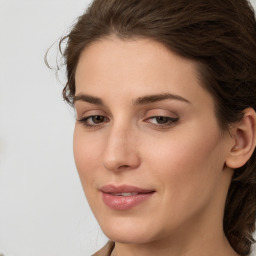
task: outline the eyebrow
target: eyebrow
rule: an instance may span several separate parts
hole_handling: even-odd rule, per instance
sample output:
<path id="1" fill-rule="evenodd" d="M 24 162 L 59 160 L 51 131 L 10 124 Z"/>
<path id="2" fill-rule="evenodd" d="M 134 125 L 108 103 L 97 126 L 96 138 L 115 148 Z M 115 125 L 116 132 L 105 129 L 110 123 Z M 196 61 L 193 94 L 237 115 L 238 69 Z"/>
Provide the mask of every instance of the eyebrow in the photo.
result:
<path id="1" fill-rule="evenodd" d="M 140 97 L 133 101 L 133 104 L 136 105 L 143 105 L 156 102 L 165 100 L 169 99 L 174 100 L 178 100 L 187 103 L 191 104 L 192 103 L 188 100 L 178 95 L 173 94 L 169 93 L 165 93 L 163 94 L 159 94 L 151 95 Z M 104 104 L 103 100 L 100 98 L 93 96 L 84 94 L 80 94 L 75 96 L 74 95 L 73 103 L 80 101 L 87 102 L 92 104 L 99 105 L 103 106 Z"/>
<path id="2" fill-rule="evenodd" d="M 80 95 L 74 96 L 73 100 L 73 104 L 77 101 L 81 101 L 86 102 L 97 105 L 101 105 L 102 106 L 104 105 L 102 100 L 100 98 L 88 95 L 82 94 L 78 94 Z"/>
<path id="3" fill-rule="evenodd" d="M 187 103 L 191 103 L 190 101 L 178 95 L 173 94 L 169 93 L 166 93 L 162 94 L 150 95 L 148 96 L 140 97 L 134 101 L 134 104 L 137 105 L 142 105 L 156 102 L 166 100 L 166 99 L 177 100 Z"/>

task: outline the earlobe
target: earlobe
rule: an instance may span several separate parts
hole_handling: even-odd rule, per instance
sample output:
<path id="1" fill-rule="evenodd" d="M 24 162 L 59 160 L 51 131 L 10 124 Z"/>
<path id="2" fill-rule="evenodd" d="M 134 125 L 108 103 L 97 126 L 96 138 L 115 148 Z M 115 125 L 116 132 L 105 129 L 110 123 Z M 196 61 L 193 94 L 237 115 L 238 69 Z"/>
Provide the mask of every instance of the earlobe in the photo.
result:
<path id="1" fill-rule="evenodd" d="M 253 153 L 255 149 L 256 141 L 256 114 L 253 108 L 248 108 L 244 110 L 244 115 L 242 119 L 232 128 L 232 135 L 233 143 L 226 160 L 226 165 L 231 168 L 234 169 L 242 167 L 250 158 Z"/>

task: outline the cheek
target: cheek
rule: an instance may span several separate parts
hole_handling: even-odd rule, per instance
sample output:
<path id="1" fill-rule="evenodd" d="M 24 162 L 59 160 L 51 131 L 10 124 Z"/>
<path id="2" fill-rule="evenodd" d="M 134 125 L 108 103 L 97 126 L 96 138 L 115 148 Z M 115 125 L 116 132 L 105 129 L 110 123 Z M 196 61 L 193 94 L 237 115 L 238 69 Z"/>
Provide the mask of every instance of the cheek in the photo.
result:
<path id="1" fill-rule="evenodd" d="M 86 136 L 81 128 L 76 126 L 75 128 L 73 142 L 73 148 L 74 156 L 76 167 L 80 177 L 84 189 L 87 188 L 86 183 L 91 183 L 92 180 L 95 174 L 97 169 L 97 165 L 99 162 L 101 153 L 100 152 L 100 145 L 98 145 L 97 141 L 93 140 L 90 136 Z"/>
<path id="2" fill-rule="evenodd" d="M 205 129 L 195 129 L 195 126 L 191 135 L 186 129 L 186 132 L 173 133 L 169 138 L 164 138 L 158 142 L 146 147 L 145 157 L 148 159 L 149 166 L 153 166 L 153 171 L 156 178 L 161 181 L 163 187 L 166 191 L 166 193 L 170 193 L 178 199 L 182 200 L 186 197 L 190 198 L 192 195 L 196 195 L 200 196 L 201 193 L 210 193 L 216 188 L 214 188 L 221 174 L 224 159 L 221 157 L 222 153 L 222 145 L 217 128 L 209 133 L 209 130 Z"/>
<path id="3" fill-rule="evenodd" d="M 216 134 L 212 134 L 211 141 L 209 137 L 199 133 L 201 135 L 192 137 L 190 136 L 179 138 L 178 135 L 169 143 L 163 140 L 162 145 L 158 144 L 153 150 L 158 154 L 147 152 L 148 165 L 153 174 L 154 180 L 158 181 L 158 190 L 161 197 L 161 207 L 159 207 L 159 213 L 165 221 L 167 229 L 179 223 L 181 223 L 186 219 L 192 219 L 209 207 L 214 200 L 218 193 L 222 162 L 221 158 L 217 159 L 220 153 L 220 148 L 217 142 L 217 137 L 213 138 Z M 168 217 L 171 213 L 172 219 L 171 222 Z"/>

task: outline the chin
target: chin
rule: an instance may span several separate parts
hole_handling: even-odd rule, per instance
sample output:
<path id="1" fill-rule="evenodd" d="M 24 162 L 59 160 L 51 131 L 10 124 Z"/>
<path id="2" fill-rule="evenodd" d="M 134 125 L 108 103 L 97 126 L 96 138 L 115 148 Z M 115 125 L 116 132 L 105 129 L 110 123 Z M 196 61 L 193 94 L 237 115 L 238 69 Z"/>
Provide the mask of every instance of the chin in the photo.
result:
<path id="1" fill-rule="evenodd" d="M 155 232 L 152 228 L 141 221 L 136 223 L 136 221 L 132 222 L 132 220 L 128 221 L 130 220 L 125 221 L 125 220 L 120 221 L 116 220 L 112 222 L 110 221 L 109 220 L 107 224 L 106 221 L 107 223 L 106 219 L 104 224 L 100 223 L 101 228 L 104 233 L 110 240 L 121 243 L 126 243 L 139 244 L 148 243 L 153 241 L 157 239 L 157 235 L 154 235 L 155 233 L 157 234 L 159 232 Z"/>
<path id="2" fill-rule="evenodd" d="M 152 242 L 154 239 L 149 236 L 151 235 L 147 234 L 142 234 L 142 233 L 137 231 L 135 232 L 127 232 L 123 231 L 119 232 L 113 231 L 107 231 L 109 232 L 104 232 L 107 237 L 112 241 L 120 243 L 129 244 L 144 244 Z"/>

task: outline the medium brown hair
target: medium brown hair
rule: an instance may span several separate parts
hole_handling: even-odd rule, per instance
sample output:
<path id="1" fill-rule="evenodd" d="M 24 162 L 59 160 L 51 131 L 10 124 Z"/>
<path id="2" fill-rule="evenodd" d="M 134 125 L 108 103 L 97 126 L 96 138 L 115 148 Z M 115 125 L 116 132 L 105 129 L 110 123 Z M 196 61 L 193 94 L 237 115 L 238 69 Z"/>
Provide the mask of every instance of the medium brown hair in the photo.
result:
<path id="1" fill-rule="evenodd" d="M 132 38 L 149 38 L 160 42 L 179 55 L 194 60 L 198 63 L 198 68 L 203 85 L 211 94 L 215 100 L 216 117 L 222 130 L 227 130 L 231 124 L 240 120 L 243 116 L 243 111 L 248 107 L 256 108 L 256 24 L 254 12 L 248 1 L 243 0 L 118 0 L 95 0 L 84 14 L 80 17 L 70 33 L 60 41 L 60 45 L 67 40 L 67 46 L 64 52 L 65 63 L 67 70 L 67 83 L 63 91 L 63 98 L 72 105 L 76 89 L 75 82 L 75 74 L 79 58 L 84 48 L 93 42 L 102 38 L 115 35 L 124 40 Z M 226 202 L 224 217 L 224 231 L 231 245 L 238 254 L 247 256 L 250 252 L 255 228 L 256 206 L 256 154 L 255 150 L 250 159 L 243 167 L 236 169 L 230 186 Z"/>

